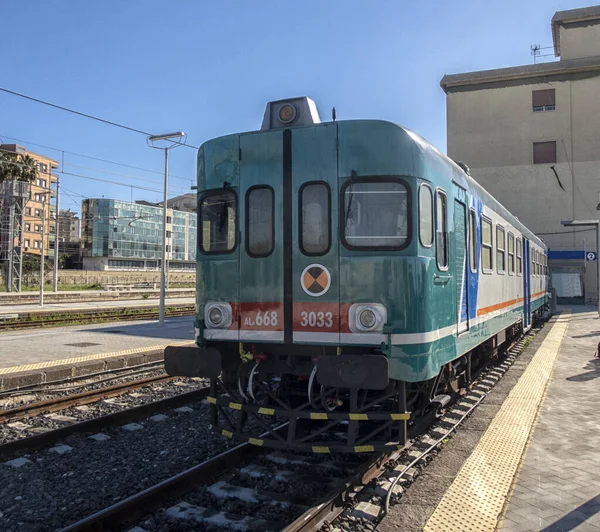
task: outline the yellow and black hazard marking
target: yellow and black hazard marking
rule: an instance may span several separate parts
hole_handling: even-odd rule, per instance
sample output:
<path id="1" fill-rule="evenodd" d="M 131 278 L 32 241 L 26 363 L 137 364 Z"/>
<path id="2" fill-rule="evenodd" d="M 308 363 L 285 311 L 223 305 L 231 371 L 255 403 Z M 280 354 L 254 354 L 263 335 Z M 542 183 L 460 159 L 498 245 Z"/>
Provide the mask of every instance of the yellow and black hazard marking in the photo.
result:
<path id="1" fill-rule="evenodd" d="M 329 271 L 324 266 L 317 264 L 313 264 L 306 267 L 302 273 L 301 280 L 301 284 L 304 291 L 308 294 L 314 296 L 319 296 L 327 292 L 331 283 L 331 277 Z"/>
<path id="2" fill-rule="evenodd" d="M 326 421 L 341 421 L 345 420 L 352 421 L 405 421 L 410 419 L 410 412 L 403 413 L 381 412 L 336 412 L 304 411 L 289 410 L 281 408 L 269 408 L 256 405 L 244 404 L 232 401 L 225 397 L 216 397 L 208 396 L 207 401 L 212 404 L 227 408 L 249 412 L 256 414 L 271 415 L 282 417 Z"/>

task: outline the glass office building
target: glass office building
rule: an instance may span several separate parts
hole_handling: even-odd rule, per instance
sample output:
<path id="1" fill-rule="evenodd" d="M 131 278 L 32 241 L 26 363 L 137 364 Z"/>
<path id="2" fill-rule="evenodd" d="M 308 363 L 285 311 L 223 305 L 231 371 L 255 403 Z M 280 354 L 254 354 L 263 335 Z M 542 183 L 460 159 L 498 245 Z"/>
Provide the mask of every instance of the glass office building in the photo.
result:
<path id="1" fill-rule="evenodd" d="M 82 200 L 81 237 L 84 269 L 97 270 L 156 270 L 160 268 L 162 238 L 163 212 L 162 207 L 103 198 Z M 169 270 L 187 271 L 195 269 L 197 230 L 197 218 L 195 213 L 167 209 L 167 239 L 166 248 Z"/>

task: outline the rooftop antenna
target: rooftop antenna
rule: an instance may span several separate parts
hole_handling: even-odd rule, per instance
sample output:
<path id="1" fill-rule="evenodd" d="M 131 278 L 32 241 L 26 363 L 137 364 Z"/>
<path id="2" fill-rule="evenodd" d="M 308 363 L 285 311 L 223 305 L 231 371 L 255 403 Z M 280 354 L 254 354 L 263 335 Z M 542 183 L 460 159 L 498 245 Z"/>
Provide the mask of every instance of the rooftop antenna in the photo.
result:
<path id="1" fill-rule="evenodd" d="M 533 61 L 535 65 L 536 63 L 536 59 L 540 54 L 541 45 L 537 44 L 535 45 L 531 45 L 530 48 L 530 52 L 533 57 Z"/>
<path id="2" fill-rule="evenodd" d="M 335 105 L 332 109 L 332 121 L 335 122 L 336 120 L 336 110 Z"/>

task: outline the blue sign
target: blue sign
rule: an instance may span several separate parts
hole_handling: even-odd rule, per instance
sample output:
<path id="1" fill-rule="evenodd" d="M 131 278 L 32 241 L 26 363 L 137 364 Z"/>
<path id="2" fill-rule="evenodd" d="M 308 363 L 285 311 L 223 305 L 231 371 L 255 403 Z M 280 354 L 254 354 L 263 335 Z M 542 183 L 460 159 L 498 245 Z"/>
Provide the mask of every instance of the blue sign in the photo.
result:
<path id="1" fill-rule="evenodd" d="M 595 252 L 587 252 L 586 255 L 586 261 L 596 261 L 597 259 L 597 253 Z"/>

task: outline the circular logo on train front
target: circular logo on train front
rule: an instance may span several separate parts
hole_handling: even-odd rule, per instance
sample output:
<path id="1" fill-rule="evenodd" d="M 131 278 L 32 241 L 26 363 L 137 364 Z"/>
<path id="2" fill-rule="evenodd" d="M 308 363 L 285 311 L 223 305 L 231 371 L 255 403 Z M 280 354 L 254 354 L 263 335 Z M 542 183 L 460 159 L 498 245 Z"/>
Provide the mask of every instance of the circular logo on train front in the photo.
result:
<path id="1" fill-rule="evenodd" d="M 304 269 L 301 275 L 301 285 L 304 291 L 309 295 L 315 297 L 321 296 L 327 292 L 331 283 L 331 274 L 325 266 L 318 264 L 311 264 Z"/>

